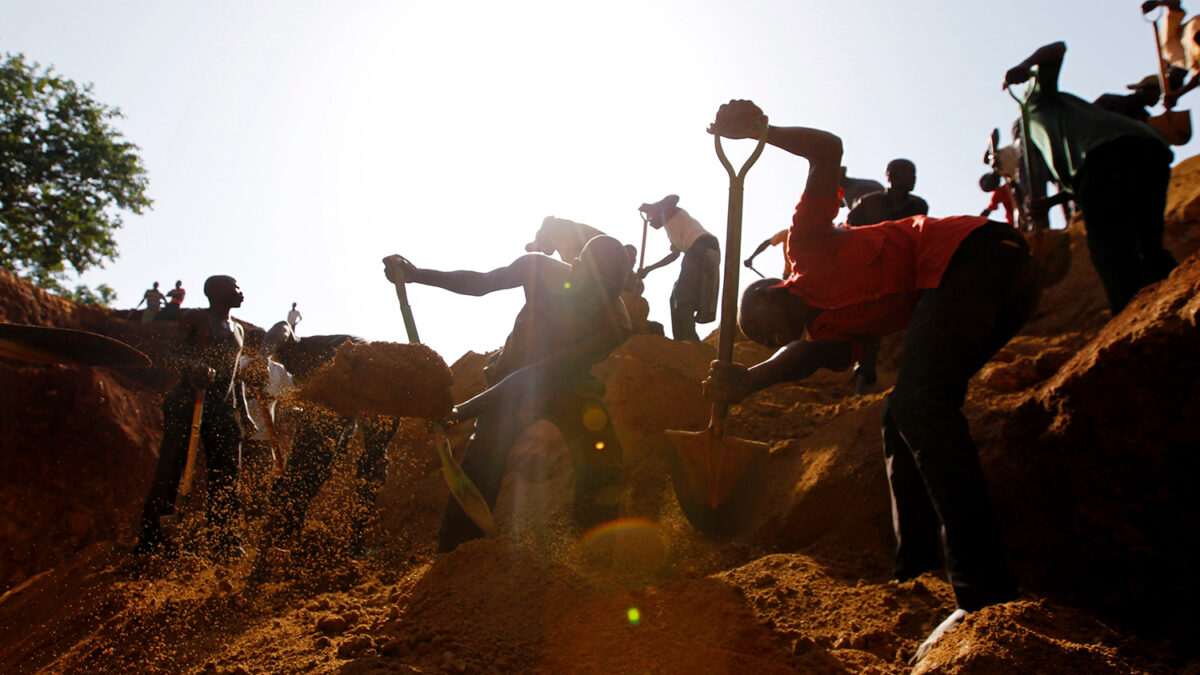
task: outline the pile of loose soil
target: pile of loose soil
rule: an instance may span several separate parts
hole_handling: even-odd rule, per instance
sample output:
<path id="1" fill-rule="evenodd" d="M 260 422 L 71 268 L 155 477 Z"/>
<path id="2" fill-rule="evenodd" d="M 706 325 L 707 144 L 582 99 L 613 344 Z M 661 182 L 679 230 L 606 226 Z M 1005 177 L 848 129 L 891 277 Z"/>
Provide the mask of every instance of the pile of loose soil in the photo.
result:
<path id="1" fill-rule="evenodd" d="M 343 415 L 369 414 L 402 417 L 444 418 L 450 413 L 453 403 L 450 396 L 452 379 L 450 370 L 438 354 L 425 345 L 382 342 L 360 343 L 346 342 L 339 348 L 332 361 L 313 374 L 304 384 L 300 393 L 302 398 L 319 403 Z"/>

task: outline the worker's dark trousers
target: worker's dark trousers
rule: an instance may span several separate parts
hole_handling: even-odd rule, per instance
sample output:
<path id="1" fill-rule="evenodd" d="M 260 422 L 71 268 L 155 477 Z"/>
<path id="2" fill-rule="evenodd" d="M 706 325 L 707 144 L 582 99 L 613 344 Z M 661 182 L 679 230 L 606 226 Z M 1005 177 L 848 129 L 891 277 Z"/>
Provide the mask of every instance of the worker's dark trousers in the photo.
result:
<path id="1" fill-rule="evenodd" d="M 1035 308 L 1040 291 L 1034 264 L 1022 239 L 1010 226 L 991 222 L 969 235 L 957 250 L 938 288 L 922 292 L 907 332 L 897 382 L 884 407 L 883 430 L 884 452 L 891 489 L 894 528 L 898 544 L 895 571 L 897 579 L 908 579 L 945 564 L 959 607 L 969 611 L 1017 597 L 1016 583 L 1006 563 L 1000 532 L 988 498 L 987 486 L 962 408 L 969 379 L 1019 330 Z"/>
<path id="2" fill-rule="evenodd" d="M 552 389 L 530 386 L 498 401 L 476 419 L 475 428 L 462 457 L 461 466 L 492 508 L 496 504 L 509 455 L 514 444 L 523 430 L 538 419 L 545 419 L 556 425 L 564 439 L 573 467 L 575 480 L 574 505 L 576 522 L 583 527 L 589 527 L 617 518 L 619 514 L 618 488 L 623 451 L 603 399 L 603 385 L 588 374 Z M 451 495 L 447 501 L 438 537 L 439 552 L 452 551 L 463 542 L 480 537 L 484 534 Z"/>
<path id="3" fill-rule="evenodd" d="M 1172 154 L 1160 141 L 1138 137 L 1124 137 L 1104 144 L 1089 153 L 1078 178 L 1075 198 L 1086 220 L 1088 249 L 1094 266 L 1101 279 L 1113 314 L 1119 313 L 1140 288 L 1166 278 L 1178 263 L 1163 246 L 1164 214 Z"/>
<path id="4" fill-rule="evenodd" d="M 268 526 L 268 538 L 279 536 L 290 539 L 299 533 L 312 500 L 331 476 L 334 460 L 347 449 L 358 426 L 354 417 L 340 417 L 316 411 L 305 410 L 296 431 L 285 474 L 272 485 L 270 503 L 275 513 Z M 399 425 L 399 419 L 386 417 L 369 417 L 362 423 L 364 446 L 356 464 L 356 507 L 348 542 L 354 546 L 361 545 L 368 514 L 380 489 L 386 480 L 388 463 L 386 450 Z"/>
<path id="5" fill-rule="evenodd" d="M 223 530 L 228 537 L 233 537 L 230 522 L 237 513 L 236 487 L 240 462 L 240 428 L 233 397 L 225 393 L 209 392 L 205 398 L 199 435 L 203 443 L 207 483 L 206 518 L 210 524 Z M 162 404 L 164 426 L 157 467 L 143 510 L 137 549 L 144 550 L 164 543 L 159 518 L 173 512 L 186 461 L 196 394 L 191 386 L 184 384 L 167 393 Z"/>
<path id="6" fill-rule="evenodd" d="M 719 244 L 715 237 L 707 235 L 699 238 L 683 255 L 679 277 L 674 285 L 670 299 L 672 338 L 676 340 L 699 342 L 700 340 L 696 331 L 696 314 L 700 307 L 705 261 L 709 250 L 719 250 Z"/>

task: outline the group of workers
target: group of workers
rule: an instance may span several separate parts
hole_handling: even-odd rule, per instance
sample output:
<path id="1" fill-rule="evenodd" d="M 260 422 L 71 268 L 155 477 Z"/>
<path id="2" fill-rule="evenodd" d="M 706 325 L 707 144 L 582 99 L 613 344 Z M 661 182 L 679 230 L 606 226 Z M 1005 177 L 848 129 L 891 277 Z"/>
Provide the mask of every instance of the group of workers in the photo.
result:
<path id="1" fill-rule="evenodd" d="M 756 366 L 715 362 L 702 384 L 706 397 L 729 405 L 773 384 L 806 378 L 822 368 L 844 370 L 869 358 L 882 336 L 906 330 L 896 383 L 883 407 L 882 436 L 896 542 L 894 577 L 900 581 L 945 568 L 958 606 L 919 649 L 918 658 L 969 612 L 1018 597 L 977 453 L 962 408 L 970 378 L 1019 331 L 1035 309 L 1041 290 L 1039 272 L 1020 230 L 980 215 L 929 218 L 927 203 L 912 194 L 916 167 L 906 159 L 888 164 L 888 187 L 845 176 L 842 139 L 826 130 L 774 125 L 752 101 L 736 100 L 721 106 L 708 132 L 729 139 L 757 139 L 809 162 L 802 195 L 782 236 L 789 267 L 783 278 L 762 278 L 744 289 L 737 319 L 745 337 L 778 351 Z M 543 418 L 561 430 L 575 473 L 575 516 L 582 528 L 613 519 L 620 513 L 621 444 L 604 401 L 604 386 L 588 371 L 631 335 L 632 325 L 621 296 L 631 281 L 683 255 L 682 269 L 670 299 L 673 337 L 696 341 L 695 322 L 713 318 L 720 243 L 670 197 L 639 207 L 648 226 L 666 230 L 672 249 L 666 259 L 635 271 L 629 247 L 593 228 L 550 216 L 523 255 L 489 272 L 424 269 L 398 254 L 384 258 L 384 276 L 473 296 L 520 288 L 526 298 L 504 347 L 486 368 L 487 390 L 455 407 L 446 424 L 476 420 L 460 463 L 490 506 L 495 505 L 509 452 L 523 428 Z M 1165 277 L 1176 262 L 1162 246 L 1164 200 L 1172 153 L 1154 130 L 1057 89 L 1066 45 L 1057 42 L 1039 49 L 1004 74 L 1004 86 L 1034 80 L 1025 99 L 1025 137 L 1086 217 L 1088 248 L 1115 315 L 1140 288 Z M 236 367 L 246 336 L 228 314 L 243 298 L 232 277 L 212 277 L 204 284 L 210 307 L 181 317 L 182 347 L 168 356 L 183 376 L 163 402 L 165 430 L 159 465 L 146 505 L 137 550 L 151 551 L 166 544 L 158 521 L 172 509 L 188 437 L 189 406 L 200 391 L 205 412 L 201 430 L 208 459 L 209 519 L 222 530 L 214 550 L 229 557 L 242 553 L 233 525 L 240 420 L 247 420 L 244 381 Z M 355 421 L 313 411 L 301 424 L 285 473 L 270 492 L 286 503 L 269 536 L 294 537 L 309 502 L 328 476 L 333 457 L 354 431 Z M 352 336 L 297 337 L 284 321 L 261 337 L 261 352 L 300 380 Z M 386 447 L 397 425 L 386 419 L 365 430 L 367 450 L 359 464 L 361 502 L 368 507 L 386 472 Z M 484 533 L 450 497 L 437 537 L 438 551 L 448 552 Z M 847 225 L 834 225 L 841 207 L 850 208 Z"/>

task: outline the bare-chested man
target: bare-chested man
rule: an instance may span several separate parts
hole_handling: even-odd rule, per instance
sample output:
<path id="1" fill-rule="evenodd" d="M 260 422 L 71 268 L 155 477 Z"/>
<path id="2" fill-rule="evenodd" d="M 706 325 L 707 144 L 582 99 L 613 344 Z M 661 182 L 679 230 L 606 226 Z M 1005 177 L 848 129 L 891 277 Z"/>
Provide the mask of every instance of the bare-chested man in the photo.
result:
<path id="1" fill-rule="evenodd" d="M 160 525 L 160 518 L 173 512 L 187 456 L 193 408 L 198 391 L 203 392 L 204 403 L 200 433 L 205 449 L 208 490 L 205 518 L 218 530 L 213 547 L 219 557 L 238 557 L 243 553 L 240 540 L 233 523 L 237 510 L 236 488 L 240 459 L 241 424 L 251 424 L 242 387 L 237 382 L 238 360 L 244 341 L 243 328 L 230 318 L 230 309 L 241 306 L 244 298 L 236 280 L 229 276 L 211 276 L 206 281 L 203 290 L 210 303 L 209 308 L 185 311 L 180 317 L 181 345 L 165 354 L 165 364 L 181 374 L 179 381 L 163 399 L 164 428 L 157 469 L 144 506 L 139 537 L 133 552 L 144 555 L 167 547 Z"/>
<path id="2" fill-rule="evenodd" d="M 406 282 L 436 286 L 460 294 L 478 296 L 505 289 L 522 288 L 527 298 L 501 353 L 486 371 L 490 388 L 454 409 L 450 422 L 476 418 L 475 428 L 462 459 L 462 467 L 492 507 L 496 503 L 509 453 L 520 432 L 539 419 L 547 419 L 560 428 L 575 470 L 575 518 L 584 528 L 618 517 L 617 485 L 623 452 L 603 400 L 604 386 L 588 373 L 591 365 L 605 358 L 630 335 L 630 319 L 619 296 L 630 268 L 624 247 L 613 237 L 599 236 L 590 240 L 572 266 L 541 255 L 524 255 L 508 265 L 489 272 L 443 271 L 419 268 L 400 256 L 385 257 L 385 275 L 392 279 L 394 266 L 399 266 Z M 447 502 L 438 539 L 439 552 L 447 552 L 483 534 L 452 497 Z"/>

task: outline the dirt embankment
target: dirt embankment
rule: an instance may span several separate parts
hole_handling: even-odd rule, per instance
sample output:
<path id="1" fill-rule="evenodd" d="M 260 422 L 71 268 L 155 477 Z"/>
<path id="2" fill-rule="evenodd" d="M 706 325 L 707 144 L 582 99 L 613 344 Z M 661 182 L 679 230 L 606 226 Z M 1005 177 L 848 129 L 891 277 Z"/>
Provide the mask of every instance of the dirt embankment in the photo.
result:
<path id="1" fill-rule="evenodd" d="M 894 378 L 899 339 L 884 343 L 878 386 L 856 399 L 849 373 L 827 373 L 757 393 L 732 411 L 729 431 L 772 446 L 763 518 L 744 537 L 721 541 L 696 533 L 678 509 L 667 470 L 672 449 L 664 429 L 702 429 L 710 412 L 697 384 L 716 352 L 710 344 L 686 344 L 638 334 L 595 368 L 626 453 L 625 518 L 584 534 L 570 520 L 572 474 L 559 433 L 543 422 L 527 430 L 514 450 L 496 511 L 502 534 L 436 557 L 432 544 L 446 497 L 431 433 L 419 421 L 406 421 L 390 448 L 391 466 L 370 532 L 371 556 L 354 560 L 344 548 L 347 506 L 353 494 L 353 447 L 313 505 L 300 545 L 260 585 L 248 582 L 252 560 L 218 566 L 197 555 L 135 565 L 124 552 L 152 468 L 159 424 L 153 375 L 2 363 L 5 443 L 0 450 L 5 555 L 1 581 L 16 585 L 0 599 L 0 672 L 637 672 L 901 673 L 919 641 L 954 607 L 949 587 L 934 573 L 903 584 L 888 581 L 891 546 L 889 503 L 879 441 L 880 407 Z M 1200 160 L 1177 166 L 1168 211 L 1168 243 L 1183 263 L 1168 281 L 1147 289 L 1111 322 L 1080 231 L 1072 232 L 1073 263 L 1065 281 L 1047 292 L 1032 323 L 973 380 L 966 405 L 1014 568 L 1026 594 L 1021 601 L 979 611 L 931 653 L 915 672 L 964 673 L 1061 672 L 1173 672 L 1200 668 L 1196 644 L 1197 575 L 1190 563 L 1200 506 L 1187 480 L 1196 473 L 1200 300 L 1200 243 Z M 0 274 L 0 319 L 90 328 L 151 348 L 160 331 L 44 295 Z M 481 391 L 486 355 L 468 354 L 453 365 L 455 401 Z M 245 523 L 251 550 L 260 535 L 263 512 L 250 509 Z M 741 341 L 736 358 L 750 363 L 768 356 L 763 349 Z M 460 454 L 471 425 L 450 430 L 455 451 Z"/>

